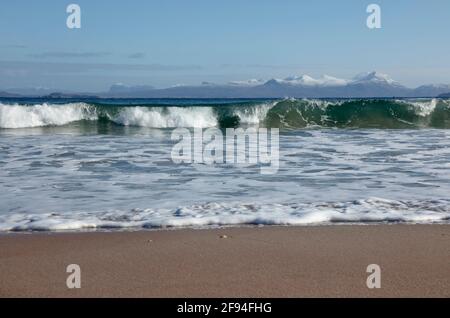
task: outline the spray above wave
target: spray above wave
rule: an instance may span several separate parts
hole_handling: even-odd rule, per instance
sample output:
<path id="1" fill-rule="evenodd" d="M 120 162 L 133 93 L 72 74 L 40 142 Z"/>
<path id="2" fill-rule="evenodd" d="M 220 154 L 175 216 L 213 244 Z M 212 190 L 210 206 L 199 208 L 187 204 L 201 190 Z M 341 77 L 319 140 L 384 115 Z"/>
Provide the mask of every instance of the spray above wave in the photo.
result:
<path id="1" fill-rule="evenodd" d="M 216 117 L 211 108 L 207 107 L 188 108 L 176 107 L 162 108 L 128 107 L 119 111 L 117 115 L 110 116 L 107 112 L 106 116 L 115 123 L 127 126 L 134 126 L 158 128 L 189 127 L 212 127 L 217 125 Z"/>
<path id="2" fill-rule="evenodd" d="M 155 128 L 198 127 L 202 128 L 211 127 L 234 127 L 242 124 L 247 125 L 256 125 L 263 122 L 268 110 L 273 107 L 274 103 L 266 103 L 250 105 L 246 104 L 230 105 L 174 106 L 140 106 L 128 105 L 124 106 L 80 103 L 65 104 L 11 105 L 0 104 L 0 128 L 25 128 L 51 126 L 61 126 L 80 121 L 108 121 L 119 125 Z"/>
<path id="3" fill-rule="evenodd" d="M 59 126 L 68 124 L 75 121 L 86 120 L 97 120 L 96 112 L 87 105 L 83 103 L 72 103 L 74 104 L 56 105 L 50 105 L 46 104 L 29 106 L 23 105 L 8 105 L 0 104 L 0 128 L 23 128 L 49 126 Z"/>
<path id="4" fill-rule="evenodd" d="M 25 213 L 18 213 L 10 215 L 0 215 L 0 231 L 46 231 L 119 228 L 147 228 L 240 225 L 308 225 L 353 222 L 357 223 L 380 222 L 405 222 L 412 223 L 447 222 L 450 218 L 450 202 L 446 200 L 399 201 L 376 198 L 346 202 L 298 203 L 266 204 L 244 203 L 221 203 L 215 202 L 183 207 L 175 209 L 136 209 L 129 211 L 86 212 L 29 214 Z"/>
<path id="5" fill-rule="evenodd" d="M 10 105 L 0 104 L 0 128 L 20 128 L 50 126 L 60 126 L 80 121 L 104 121 L 119 125 L 158 128 L 195 127 L 219 127 L 223 128 L 254 125 L 278 128 L 297 128 L 318 127 L 341 128 L 450 128 L 450 105 L 448 100 L 435 99 L 427 100 L 346 100 L 334 101 L 285 99 L 279 101 L 263 103 L 259 102 L 247 103 L 202 105 L 197 106 L 165 105 L 114 105 L 75 103 L 59 105 L 53 104 L 27 105 Z"/>

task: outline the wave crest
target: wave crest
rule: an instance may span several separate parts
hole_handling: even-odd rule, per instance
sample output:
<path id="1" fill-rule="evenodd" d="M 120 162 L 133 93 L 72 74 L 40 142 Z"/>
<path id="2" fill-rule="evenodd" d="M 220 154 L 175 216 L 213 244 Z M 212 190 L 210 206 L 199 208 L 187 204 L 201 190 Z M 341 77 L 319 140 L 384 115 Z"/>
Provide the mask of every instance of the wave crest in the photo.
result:
<path id="1" fill-rule="evenodd" d="M 95 111 L 90 105 L 83 103 L 69 103 L 71 104 L 59 105 L 40 104 L 29 106 L 20 105 L 16 104 L 12 105 L 8 105 L 0 104 L 0 128 L 23 128 L 49 126 L 58 126 L 65 125 L 72 122 L 82 120 L 96 120 L 97 118 Z"/>
<path id="2" fill-rule="evenodd" d="M 289 128 L 323 127 L 334 128 L 450 128 L 450 109 L 449 101 L 440 99 L 422 100 L 346 100 L 332 101 L 299 99 L 286 99 L 277 101 L 262 103 L 216 104 L 193 106 L 146 105 L 140 106 L 128 105 L 124 106 L 99 104 L 73 103 L 59 105 L 53 104 L 23 105 L 10 105 L 0 104 L 0 128 L 20 128 L 50 126 L 60 126 L 83 120 L 92 121 L 105 120 L 118 125 L 157 128 L 198 127 L 202 128 L 211 127 L 218 127 L 222 128 L 255 125 L 268 127 Z"/>
<path id="3" fill-rule="evenodd" d="M 157 128 L 193 127 L 205 128 L 206 127 L 213 127 L 217 125 L 217 119 L 211 107 L 156 107 L 152 108 L 142 107 L 126 107 L 119 112 L 117 116 L 110 118 L 115 123 L 127 126 L 133 126 Z"/>

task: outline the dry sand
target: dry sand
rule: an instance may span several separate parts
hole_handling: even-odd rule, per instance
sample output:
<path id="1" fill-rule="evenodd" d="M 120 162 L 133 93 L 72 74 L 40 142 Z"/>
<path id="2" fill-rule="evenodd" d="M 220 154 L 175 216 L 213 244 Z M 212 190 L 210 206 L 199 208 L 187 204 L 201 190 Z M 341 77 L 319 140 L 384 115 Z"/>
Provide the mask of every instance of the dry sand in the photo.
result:
<path id="1" fill-rule="evenodd" d="M 27 296 L 38 297 L 235 297 L 349 297 L 398 297 L 450 297 L 450 225 L 339 225 L 312 227 L 254 227 L 199 230 L 194 229 L 104 233 L 10 234 L 0 236 L 0 296 L 7 297 Z M 66 266 L 73 263 L 81 266 L 81 289 L 67 289 L 66 284 Z M 368 289 L 366 285 L 366 267 L 373 263 L 381 266 L 381 289 Z"/>

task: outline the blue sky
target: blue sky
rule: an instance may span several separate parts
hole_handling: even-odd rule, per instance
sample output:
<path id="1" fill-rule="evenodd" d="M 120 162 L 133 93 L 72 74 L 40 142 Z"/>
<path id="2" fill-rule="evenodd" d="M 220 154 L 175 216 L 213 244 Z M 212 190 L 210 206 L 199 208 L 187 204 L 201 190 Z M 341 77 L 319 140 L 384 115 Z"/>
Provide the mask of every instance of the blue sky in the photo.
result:
<path id="1" fill-rule="evenodd" d="M 0 2 L 0 89 L 19 87 L 43 87 L 81 91 L 93 91 L 106 90 L 111 84 L 119 82 L 131 85 L 150 85 L 162 87 L 178 84 L 199 84 L 203 81 L 222 83 L 233 80 L 279 77 L 304 74 L 315 76 L 326 74 L 349 79 L 359 72 L 375 70 L 386 73 L 409 87 L 427 83 L 450 83 L 450 0 L 399 0 L 393 1 L 369 0 L 328 1 L 322 0 L 300 1 L 238 0 L 217 1 L 191 0 L 163 0 L 159 1 L 139 0 L 117 1 L 93 0 L 42 0 L 38 1 L 16 0 Z M 382 11 L 382 29 L 371 30 L 366 27 L 366 6 L 371 3 L 380 4 Z M 82 29 L 71 30 L 66 27 L 66 6 L 71 3 L 79 4 L 82 12 Z"/>

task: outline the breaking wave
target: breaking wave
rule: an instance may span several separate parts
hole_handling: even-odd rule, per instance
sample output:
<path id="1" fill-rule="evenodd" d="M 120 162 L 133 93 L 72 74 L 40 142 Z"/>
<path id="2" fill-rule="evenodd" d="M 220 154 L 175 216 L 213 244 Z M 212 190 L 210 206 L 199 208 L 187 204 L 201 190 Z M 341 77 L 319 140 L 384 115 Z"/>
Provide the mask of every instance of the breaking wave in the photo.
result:
<path id="1" fill-rule="evenodd" d="M 0 128 L 8 129 L 67 125 L 75 122 L 86 121 L 93 123 L 100 121 L 120 125 L 156 128 L 195 127 L 233 127 L 255 125 L 267 127 L 290 128 L 322 127 L 349 128 L 450 128 L 450 104 L 448 100 L 439 99 L 417 100 L 342 100 L 334 101 L 298 99 L 286 99 L 276 101 L 237 103 L 233 104 L 179 105 L 113 105 L 89 103 L 49 104 L 24 105 L 14 104 L 0 104 Z"/>

